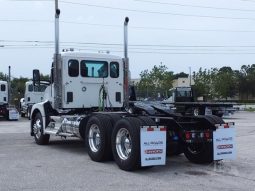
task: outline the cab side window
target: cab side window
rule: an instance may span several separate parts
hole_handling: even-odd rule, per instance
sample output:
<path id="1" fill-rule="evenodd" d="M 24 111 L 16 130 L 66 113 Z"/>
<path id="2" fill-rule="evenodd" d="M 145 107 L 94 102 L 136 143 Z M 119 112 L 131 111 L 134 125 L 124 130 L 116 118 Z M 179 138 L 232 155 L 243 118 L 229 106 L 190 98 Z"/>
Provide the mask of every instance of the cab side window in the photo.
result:
<path id="1" fill-rule="evenodd" d="M 119 76 L 119 63 L 117 62 L 111 62 L 110 65 L 110 77 L 114 78 L 118 78 Z"/>
<path id="2" fill-rule="evenodd" d="M 69 60 L 68 63 L 68 73 L 70 77 L 78 77 L 79 73 L 79 62 L 76 60 Z"/>
<path id="3" fill-rule="evenodd" d="M 1 85 L 1 91 L 4 91 L 2 92 L 6 91 L 6 85 L 2 84 Z"/>
<path id="4" fill-rule="evenodd" d="M 28 91 L 31 92 L 33 91 L 33 85 L 31 83 L 28 87 Z"/>

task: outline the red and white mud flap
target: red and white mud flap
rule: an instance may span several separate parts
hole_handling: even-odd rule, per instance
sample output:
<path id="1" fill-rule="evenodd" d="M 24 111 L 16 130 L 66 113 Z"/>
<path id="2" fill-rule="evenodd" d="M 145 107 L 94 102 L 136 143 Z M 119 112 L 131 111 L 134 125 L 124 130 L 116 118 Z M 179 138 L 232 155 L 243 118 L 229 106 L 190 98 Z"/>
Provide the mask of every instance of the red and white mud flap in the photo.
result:
<path id="1" fill-rule="evenodd" d="M 213 144 L 214 154 L 213 156 L 215 161 L 224 159 L 228 159 L 232 160 L 236 159 L 236 140 L 235 124 L 231 122 L 231 123 L 220 124 L 216 124 L 216 131 L 213 132 Z"/>
<path id="2" fill-rule="evenodd" d="M 141 126 L 140 130 L 140 134 L 141 162 L 141 166 L 148 166 L 165 165 L 166 161 L 166 127 L 162 126 Z"/>

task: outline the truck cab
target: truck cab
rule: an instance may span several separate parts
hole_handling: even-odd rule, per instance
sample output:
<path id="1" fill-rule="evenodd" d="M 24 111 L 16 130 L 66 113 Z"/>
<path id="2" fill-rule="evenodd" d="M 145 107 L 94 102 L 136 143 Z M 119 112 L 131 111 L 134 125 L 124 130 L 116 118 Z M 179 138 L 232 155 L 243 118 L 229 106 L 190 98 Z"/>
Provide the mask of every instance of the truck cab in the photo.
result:
<path id="1" fill-rule="evenodd" d="M 31 110 L 33 104 L 41 102 L 44 100 L 44 94 L 46 89 L 49 85 L 49 82 L 45 81 L 41 81 L 39 85 L 35 86 L 33 85 L 33 81 L 27 81 L 25 84 L 25 93 L 24 98 L 21 98 L 20 102 L 20 106 L 21 116 L 24 117 L 25 117 L 26 114 L 29 119 Z"/>
<path id="2" fill-rule="evenodd" d="M 7 111 L 6 108 L 8 104 L 8 85 L 6 81 L 0 81 L 0 116 L 5 116 L 7 115 Z"/>
<path id="3" fill-rule="evenodd" d="M 0 81 L 0 105 L 6 105 L 8 102 L 8 86 L 6 81 Z"/>
<path id="4" fill-rule="evenodd" d="M 170 96 L 169 100 L 172 102 L 194 102 L 194 96 L 193 91 L 191 87 L 175 87 L 177 88 L 172 88 L 170 91 Z"/>
<path id="5" fill-rule="evenodd" d="M 114 56 L 106 54 L 93 54 L 77 52 L 65 52 L 61 54 L 61 81 L 62 109 L 75 109 L 108 108 L 115 109 L 122 108 L 123 104 L 123 81 L 124 77 L 123 68 L 123 61 L 121 57 Z"/>

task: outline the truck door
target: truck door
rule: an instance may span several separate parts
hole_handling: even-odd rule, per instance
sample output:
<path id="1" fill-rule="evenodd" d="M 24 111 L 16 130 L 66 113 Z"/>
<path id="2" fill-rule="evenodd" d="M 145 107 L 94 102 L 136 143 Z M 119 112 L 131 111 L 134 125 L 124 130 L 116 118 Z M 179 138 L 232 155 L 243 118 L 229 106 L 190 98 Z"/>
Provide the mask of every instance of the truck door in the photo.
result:
<path id="1" fill-rule="evenodd" d="M 8 101 L 8 94 L 7 87 L 7 83 L 5 84 L 0 84 L 0 103 L 2 103 L 6 104 Z"/>
<path id="2" fill-rule="evenodd" d="M 121 61 L 111 61 L 109 64 L 109 78 L 107 78 L 107 86 L 106 84 L 108 95 L 108 105 L 110 105 L 113 107 L 122 107 L 123 105 L 123 66 L 123 62 Z"/>

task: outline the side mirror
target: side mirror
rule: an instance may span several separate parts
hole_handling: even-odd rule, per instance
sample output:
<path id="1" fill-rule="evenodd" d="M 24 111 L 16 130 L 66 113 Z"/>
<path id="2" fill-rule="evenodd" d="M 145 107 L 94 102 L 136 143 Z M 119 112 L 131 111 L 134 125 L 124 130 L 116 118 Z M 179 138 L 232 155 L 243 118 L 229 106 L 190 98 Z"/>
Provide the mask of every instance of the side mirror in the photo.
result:
<path id="1" fill-rule="evenodd" d="M 35 86 L 39 86 L 40 84 L 40 71 L 36 69 L 34 69 L 33 72 L 33 85 Z"/>

